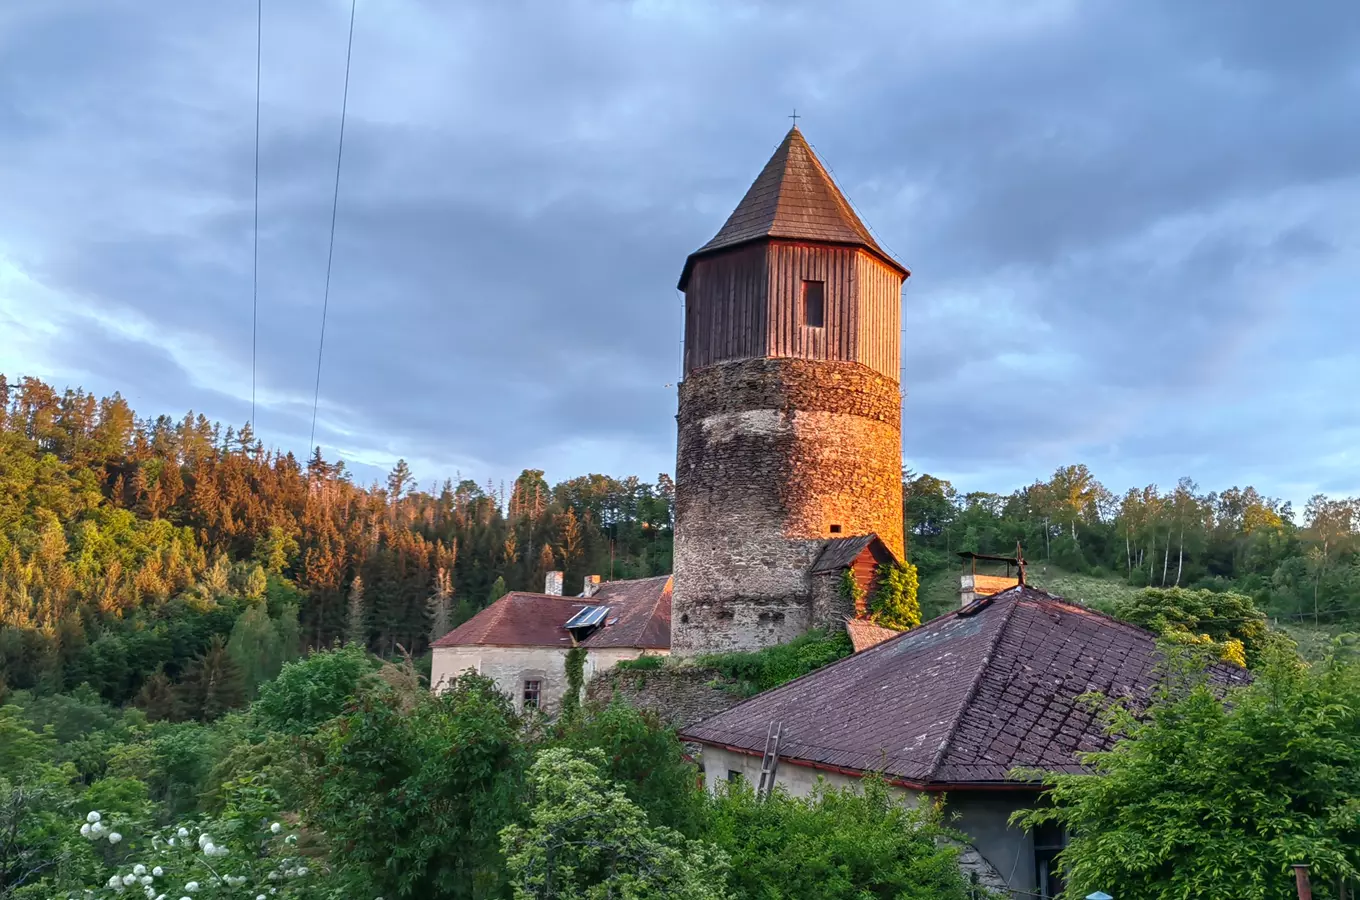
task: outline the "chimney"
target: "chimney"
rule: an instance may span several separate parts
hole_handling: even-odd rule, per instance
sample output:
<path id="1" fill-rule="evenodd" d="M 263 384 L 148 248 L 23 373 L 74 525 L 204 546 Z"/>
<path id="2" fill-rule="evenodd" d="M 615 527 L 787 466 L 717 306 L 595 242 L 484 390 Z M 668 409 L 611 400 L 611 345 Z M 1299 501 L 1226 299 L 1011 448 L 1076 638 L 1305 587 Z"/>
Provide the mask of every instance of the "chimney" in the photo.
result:
<path id="1" fill-rule="evenodd" d="M 549 571 L 546 573 L 544 593 L 549 595 L 560 596 L 563 594 L 563 571 Z"/>
<path id="2" fill-rule="evenodd" d="M 589 598 L 593 596 L 599 589 L 601 585 L 601 577 L 598 575 L 587 575 L 584 580 L 582 597 Z"/>
<path id="3" fill-rule="evenodd" d="M 961 607 L 965 607 L 974 602 L 978 597 L 975 588 L 975 575 L 971 573 L 964 573 L 961 577 L 960 595 L 961 603 Z"/>

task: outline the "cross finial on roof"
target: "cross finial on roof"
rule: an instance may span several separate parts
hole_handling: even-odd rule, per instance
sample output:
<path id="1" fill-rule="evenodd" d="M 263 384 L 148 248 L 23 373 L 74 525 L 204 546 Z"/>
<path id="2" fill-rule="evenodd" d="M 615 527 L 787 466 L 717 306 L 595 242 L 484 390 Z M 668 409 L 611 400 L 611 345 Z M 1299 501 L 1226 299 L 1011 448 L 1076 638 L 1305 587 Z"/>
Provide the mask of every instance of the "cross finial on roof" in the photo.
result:
<path id="1" fill-rule="evenodd" d="M 797 119 L 801 117 L 796 113 L 796 109 L 795 107 L 791 116 L 789 116 L 793 121 L 793 126 L 796 128 Z"/>

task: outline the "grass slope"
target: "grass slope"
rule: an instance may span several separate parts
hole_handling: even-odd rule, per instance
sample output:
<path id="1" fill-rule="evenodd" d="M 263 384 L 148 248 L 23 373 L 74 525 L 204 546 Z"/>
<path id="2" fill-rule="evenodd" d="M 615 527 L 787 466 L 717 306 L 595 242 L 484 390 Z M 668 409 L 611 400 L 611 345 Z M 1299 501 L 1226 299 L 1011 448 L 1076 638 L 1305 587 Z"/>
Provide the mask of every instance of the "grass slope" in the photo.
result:
<path id="1" fill-rule="evenodd" d="M 1027 570 L 1028 584 L 1063 598 L 1073 600 L 1103 611 L 1109 611 L 1117 601 L 1131 597 L 1140 590 L 1118 579 L 1071 573 L 1049 563 L 1031 563 Z M 957 607 L 959 600 L 959 571 L 946 571 L 933 575 L 922 582 L 918 595 L 925 618 L 932 618 Z"/>
<path id="2" fill-rule="evenodd" d="M 1071 573 L 1051 564 L 1035 562 L 1029 565 L 1026 575 L 1030 584 L 1057 596 L 1077 601 L 1104 612 L 1111 612 L 1117 601 L 1134 596 L 1141 589 L 1129 585 L 1121 579 Z M 919 596 L 924 619 L 929 620 L 955 608 L 959 601 L 959 570 L 938 573 L 922 580 Z M 1307 623 L 1288 624 L 1276 623 L 1274 627 L 1284 632 L 1297 643 L 1300 655 L 1306 660 L 1317 661 L 1323 657 L 1337 635 L 1353 629 L 1341 626 L 1315 625 Z"/>

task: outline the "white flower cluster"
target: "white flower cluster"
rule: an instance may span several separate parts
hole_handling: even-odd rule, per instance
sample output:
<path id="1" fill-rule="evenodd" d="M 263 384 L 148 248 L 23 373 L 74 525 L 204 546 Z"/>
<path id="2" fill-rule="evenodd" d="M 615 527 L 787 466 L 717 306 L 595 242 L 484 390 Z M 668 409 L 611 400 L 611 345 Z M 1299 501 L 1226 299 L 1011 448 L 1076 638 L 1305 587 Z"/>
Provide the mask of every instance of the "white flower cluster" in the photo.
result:
<path id="1" fill-rule="evenodd" d="M 220 857 L 228 855 L 229 851 L 227 847 L 215 844 L 211 837 L 205 832 L 199 834 L 198 841 L 198 846 L 206 856 L 213 857 Z"/>
<path id="2" fill-rule="evenodd" d="M 119 832 L 108 829 L 103 823 L 101 814 L 96 811 L 91 811 L 87 814 L 86 821 L 80 827 L 81 835 L 92 841 L 104 839 L 114 846 L 122 840 L 122 836 Z"/>
<path id="3" fill-rule="evenodd" d="M 121 894 L 129 888 L 141 888 L 148 900 L 167 900 L 167 893 L 158 892 L 157 880 L 165 877 L 165 870 L 159 865 L 150 867 L 138 862 L 129 872 L 111 875 L 105 886 L 116 894 Z M 179 846 L 192 855 L 196 839 L 197 849 L 205 857 L 217 858 L 228 856 L 230 852 L 224 844 L 219 844 L 205 831 L 193 836 L 189 828 L 180 826 L 168 837 L 152 837 L 151 847 L 163 853 L 167 848 Z M 98 811 L 90 811 L 81 827 L 81 834 L 91 840 L 105 839 L 117 845 L 122 839 L 121 834 L 111 830 Z M 216 887 L 241 888 L 251 880 L 250 875 L 219 874 L 206 859 L 196 864 L 206 869 L 208 892 L 213 894 Z M 310 871 L 301 858 L 279 859 L 276 867 L 265 876 L 270 881 L 305 877 Z M 189 880 L 183 886 L 184 895 L 177 900 L 194 900 L 201 887 L 199 881 Z M 279 888 L 260 885 L 256 900 L 268 900 L 279 892 Z M 284 829 L 278 821 L 268 824 L 269 837 L 280 835 Z M 297 835 L 287 835 L 283 841 L 289 845 L 297 843 Z M 84 900 L 92 900 L 93 892 L 86 890 Z M 248 866 L 250 854 L 246 854 L 246 861 Z"/>

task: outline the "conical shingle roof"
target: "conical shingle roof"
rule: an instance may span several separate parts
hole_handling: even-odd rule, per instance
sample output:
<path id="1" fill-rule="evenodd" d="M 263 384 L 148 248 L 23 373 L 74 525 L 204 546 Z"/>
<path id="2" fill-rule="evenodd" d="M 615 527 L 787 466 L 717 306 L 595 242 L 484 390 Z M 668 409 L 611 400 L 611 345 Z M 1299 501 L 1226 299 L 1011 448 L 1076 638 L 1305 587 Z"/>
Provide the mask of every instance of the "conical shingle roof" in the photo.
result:
<path id="1" fill-rule="evenodd" d="M 880 246 L 859 218 L 809 145 L 797 126 L 791 129 L 719 232 L 687 259 L 678 286 L 684 291 L 695 260 L 713 252 L 768 238 L 778 238 L 859 246 L 868 250 L 905 275 L 910 273 Z"/>

